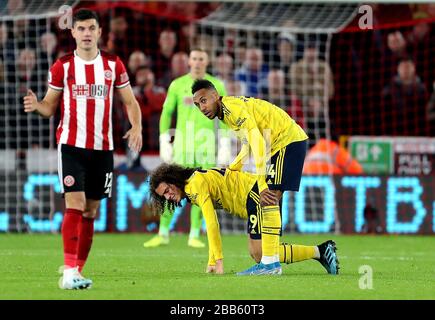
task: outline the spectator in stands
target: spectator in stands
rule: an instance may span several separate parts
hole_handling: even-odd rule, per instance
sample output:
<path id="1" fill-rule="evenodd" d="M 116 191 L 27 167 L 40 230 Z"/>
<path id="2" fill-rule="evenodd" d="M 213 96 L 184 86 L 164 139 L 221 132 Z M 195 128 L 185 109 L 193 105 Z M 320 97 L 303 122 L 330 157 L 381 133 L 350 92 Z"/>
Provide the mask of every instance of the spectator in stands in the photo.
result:
<path id="1" fill-rule="evenodd" d="M 16 68 L 16 72 L 18 76 L 19 82 L 19 90 L 18 94 L 24 96 L 27 92 L 27 88 L 31 88 L 32 90 L 37 91 L 38 87 L 38 80 L 39 80 L 36 67 L 36 55 L 35 50 L 31 49 L 24 49 L 19 52 Z"/>
<path id="2" fill-rule="evenodd" d="M 433 57 L 435 54 L 435 30 L 426 22 L 422 22 L 413 26 L 412 31 L 408 33 L 406 38 L 407 44 L 407 51 L 411 54 L 416 65 L 416 71 L 425 85 L 427 87 L 431 86 L 433 81 L 435 80 L 434 75 L 434 68 L 432 59 L 428 59 L 425 57 Z"/>
<path id="3" fill-rule="evenodd" d="M 242 41 L 236 41 L 234 47 L 234 65 L 235 69 L 241 68 L 245 62 L 246 58 L 247 45 L 246 42 Z"/>
<path id="4" fill-rule="evenodd" d="M 244 88 L 243 84 L 239 81 L 233 80 L 229 80 L 225 82 L 225 88 L 227 91 L 228 96 L 242 96 L 244 92 Z"/>
<path id="5" fill-rule="evenodd" d="M 108 37 L 107 48 L 106 48 L 108 52 L 118 55 L 122 61 L 126 61 L 130 48 L 128 45 L 128 41 L 129 37 L 127 35 L 128 24 L 124 16 L 118 16 L 110 19 L 110 24 Z"/>
<path id="6" fill-rule="evenodd" d="M 141 66 L 151 66 L 149 65 L 150 63 L 148 58 L 142 51 L 138 50 L 135 50 L 137 51 L 133 51 L 129 57 L 128 64 L 128 70 L 131 75 L 135 74 L 137 69 Z"/>
<path id="7" fill-rule="evenodd" d="M 407 44 L 406 40 L 401 31 L 396 31 L 388 34 L 387 39 L 387 45 L 389 49 L 390 49 L 394 56 L 401 58 L 405 57 L 408 54 L 406 50 Z"/>
<path id="8" fill-rule="evenodd" d="M 268 101 L 273 104 L 280 107 L 285 110 L 290 104 L 288 95 L 286 94 L 285 81 L 285 75 L 283 70 L 270 70 L 267 77 L 268 84 L 263 89 L 263 93 L 261 96 L 263 99 Z"/>
<path id="9" fill-rule="evenodd" d="M 186 52 L 177 52 L 172 56 L 171 65 L 171 80 L 175 79 L 189 72 L 189 67 L 188 62 L 189 64 L 189 58 Z"/>
<path id="10" fill-rule="evenodd" d="M 150 68 L 146 65 L 142 65 L 135 68 L 134 77 L 135 77 L 134 81 L 135 85 L 133 86 L 132 87 L 133 92 L 137 99 L 143 92 L 144 86 L 146 82 L 147 78 L 147 72 Z"/>
<path id="11" fill-rule="evenodd" d="M 246 51 L 245 62 L 242 67 L 236 70 L 235 75 L 235 79 L 241 82 L 245 85 L 246 89 L 244 95 L 249 96 L 258 96 L 261 92 L 261 88 L 267 86 L 267 81 L 268 67 L 263 61 L 263 53 L 261 49 L 257 48 L 248 48 Z"/>
<path id="12" fill-rule="evenodd" d="M 8 73 L 12 77 L 8 79 L 11 82 L 15 81 L 13 75 L 15 71 L 15 65 L 17 58 L 16 53 L 20 50 L 27 48 L 36 48 L 36 41 L 40 38 L 36 36 L 34 26 L 30 25 L 30 20 L 26 19 L 18 19 L 20 20 L 8 21 L 6 22 L 8 34 L 3 54 L 5 65 L 7 69 Z"/>
<path id="13" fill-rule="evenodd" d="M 234 74 L 233 59 L 230 54 L 224 53 L 220 53 L 213 61 L 213 72 L 217 78 L 223 82 L 225 86 L 226 88 L 227 86 L 229 81 L 233 81 L 234 79 Z"/>
<path id="14" fill-rule="evenodd" d="M 425 56 L 433 56 L 435 53 L 435 48 L 433 44 L 435 40 L 435 34 L 427 22 L 421 22 L 414 25 L 410 31 L 411 32 L 403 33 L 399 31 L 390 32 L 387 37 L 387 46 L 389 50 L 385 58 L 387 70 L 385 74 L 389 80 L 396 72 L 397 65 L 401 60 L 411 56 L 415 62 L 417 72 L 426 86 L 430 86 L 434 78 L 434 74 L 430 59 L 425 59 Z M 426 16 L 420 17 L 421 18 L 425 18 Z"/>
<path id="15" fill-rule="evenodd" d="M 142 114 L 142 124 L 143 132 L 142 130 L 144 145 L 144 150 L 149 151 L 159 151 L 159 121 L 162 108 L 166 95 L 166 90 L 162 87 L 156 86 L 154 73 L 152 71 L 148 66 L 140 66 L 136 72 L 135 86 L 134 86 L 133 91 L 140 105 Z"/>
<path id="16" fill-rule="evenodd" d="M 56 50 L 57 46 L 57 39 L 55 34 L 51 32 L 47 32 L 41 35 L 40 42 L 40 47 L 41 49 L 39 55 L 40 66 L 40 70 L 44 75 L 48 75 L 49 68 L 56 59 L 57 54 Z"/>
<path id="17" fill-rule="evenodd" d="M 277 42 L 277 55 L 274 59 L 272 66 L 274 68 L 283 70 L 286 76 L 286 81 L 288 85 L 288 76 L 290 72 L 291 66 L 294 61 L 295 57 L 295 52 L 297 48 L 296 45 L 296 39 L 294 35 L 287 32 L 282 32 L 278 35 Z"/>
<path id="18" fill-rule="evenodd" d="M 16 62 L 16 73 L 18 81 L 14 81 L 16 90 L 14 96 L 18 99 L 26 95 L 27 93 L 27 89 L 30 88 L 35 91 L 40 91 L 42 92 L 46 90 L 46 84 L 47 71 L 41 72 L 37 65 L 37 62 L 35 50 L 31 49 L 24 49 L 19 51 L 18 58 Z M 46 144 L 43 147 L 48 147 L 48 141 L 42 137 L 49 137 L 49 120 L 46 118 L 42 118 L 35 114 L 29 114 L 27 117 L 22 109 L 16 112 L 20 114 L 17 120 L 18 125 L 16 129 L 20 132 L 17 136 L 22 138 L 19 145 L 16 146 L 19 148 L 25 148 L 42 146 L 40 145 L 40 141 L 45 140 Z M 10 108 L 15 106 L 13 104 Z"/>
<path id="19" fill-rule="evenodd" d="M 131 79 L 135 79 L 135 75 L 137 70 L 140 66 L 150 66 L 150 64 L 149 60 L 145 54 L 141 51 L 137 50 L 131 53 L 128 60 L 128 72 Z M 135 83 L 131 84 L 134 85 L 134 84 Z"/>
<path id="20" fill-rule="evenodd" d="M 285 79 L 285 75 L 283 70 L 271 70 L 268 74 L 268 83 L 267 88 L 263 89 L 263 93 L 262 98 L 280 107 L 288 113 L 300 126 L 305 127 L 303 112 L 301 103 L 296 96 L 291 94 L 286 88 Z"/>
<path id="21" fill-rule="evenodd" d="M 383 110 L 382 114 L 384 118 L 382 121 L 384 130 L 383 134 L 390 135 L 409 135 L 414 136 L 427 134 L 427 128 L 426 107 L 427 95 L 425 87 L 421 82 L 420 78 L 416 74 L 415 64 L 411 58 L 404 58 L 399 63 L 397 69 L 397 75 L 393 77 L 388 85 L 382 90 L 383 106 Z"/>
<path id="22" fill-rule="evenodd" d="M 176 48 L 177 42 L 177 37 L 175 32 L 171 30 L 165 30 L 160 33 L 158 43 L 159 49 L 153 52 L 152 58 L 153 68 L 156 78 L 157 84 L 167 89 L 171 81 L 171 60 Z"/>
<path id="23" fill-rule="evenodd" d="M 40 45 L 42 53 L 45 56 L 51 61 L 55 58 L 57 43 L 57 39 L 55 34 L 51 32 L 47 32 L 43 34 L 42 33 L 40 40 Z"/>
<path id="24" fill-rule="evenodd" d="M 291 66 L 290 77 L 292 91 L 302 103 L 304 112 L 304 117 L 307 125 L 307 129 L 310 140 L 310 147 L 320 138 L 325 137 L 326 125 L 326 107 L 334 94 L 334 81 L 332 72 L 328 63 L 319 59 L 316 43 L 310 41 L 304 50 L 303 58 Z"/>
<path id="25" fill-rule="evenodd" d="M 178 45 L 179 51 L 188 52 L 195 46 L 195 43 L 197 36 L 196 26 L 194 22 L 189 22 L 191 23 L 185 24 L 181 27 L 181 32 Z"/>

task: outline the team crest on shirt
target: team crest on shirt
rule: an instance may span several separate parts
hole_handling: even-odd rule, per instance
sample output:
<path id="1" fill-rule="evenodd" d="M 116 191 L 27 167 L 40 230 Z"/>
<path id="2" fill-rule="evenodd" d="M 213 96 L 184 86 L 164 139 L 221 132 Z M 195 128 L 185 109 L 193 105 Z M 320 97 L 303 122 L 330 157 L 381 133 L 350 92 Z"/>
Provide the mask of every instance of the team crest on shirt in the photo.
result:
<path id="1" fill-rule="evenodd" d="M 69 175 L 64 178 L 64 185 L 68 187 L 70 187 L 74 185 L 75 181 L 74 177 L 70 175 Z"/>
<path id="2" fill-rule="evenodd" d="M 111 80 L 112 78 L 112 71 L 110 70 L 106 70 L 105 69 L 104 74 L 106 80 Z"/>

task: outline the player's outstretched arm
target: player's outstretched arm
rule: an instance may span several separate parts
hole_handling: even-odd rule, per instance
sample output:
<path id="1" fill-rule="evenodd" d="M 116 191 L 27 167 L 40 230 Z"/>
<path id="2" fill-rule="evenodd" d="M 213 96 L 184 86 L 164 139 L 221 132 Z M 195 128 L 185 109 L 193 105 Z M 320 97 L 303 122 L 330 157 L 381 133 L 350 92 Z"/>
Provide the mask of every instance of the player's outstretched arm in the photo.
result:
<path id="1" fill-rule="evenodd" d="M 220 274 L 224 274 L 223 259 L 220 259 L 216 260 L 216 265 L 208 265 L 206 271 L 206 273 L 213 273 Z"/>
<path id="2" fill-rule="evenodd" d="M 222 242 L 220 233 L 219 222 L 212 202 L 208 195 L 200 194 L 198 196 L 199 204 L 205 220 L 209 247 L 209 259 L 207 264 L 207 268 L 206 272 L 208 272 L 210 266 L 210 272 L 223 272 L 223 265 L 222 261 L 223 257 Z M 219 259 L 221 262 L 217 263 Z"/>
<path id="3" fill-rule="evenodd" d="M 42 101 L 38 102 L 37 98 L 35 94 L 32 90 L 28 89 L 27 94 L 23 99 L 24 105 L 24 110 L 26 113 L 33 112 L 38 112 L 42 116 L 47 118 L 53 116 L 55 113 L 61 97 L 62 91 L 55 90 L 50 88 L 48 88 L 46 95 Z"/>
<path id="4" fill-rule="evenodd" d="M 128 139 L 128 144 L 129 148 L 136 152 L 140 152 L 142 148 L 142 125 L 141 112 L 139 104 L 136 99 L 133 93 L 131 86 L 127 85 L 128 86 L 118 89 L 118 91 L 124 104 L 125 104 L 129 121 L 132 127 L 126 133 L 123 137 L 124 139 Z"/>

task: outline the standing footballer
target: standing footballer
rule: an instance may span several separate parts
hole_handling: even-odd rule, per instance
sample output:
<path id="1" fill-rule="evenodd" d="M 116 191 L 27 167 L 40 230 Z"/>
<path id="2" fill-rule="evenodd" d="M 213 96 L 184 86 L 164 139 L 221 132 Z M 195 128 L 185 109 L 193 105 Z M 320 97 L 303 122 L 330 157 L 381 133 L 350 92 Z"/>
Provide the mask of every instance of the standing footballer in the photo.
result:
<path id="1" fill-rule="evenodd" d="M 281 216 L 280 211 L 282 195 L 284 191 L 298 191 L 300 184 L 308 137 L 301 127 L 282 109 L 264 100 L 246 97 L 220 96 L 213 84 L 205 79 L 195 81 L 192 87 L 193 100 L 196 106 L 210 119 L 217 118 L 234 130 L 243 143 L 241 151 L 229 166 L 229 170 L 240 171 L 248 158 L 251 150 L 255 162 L 256 172 L 258 177 L 259 201 L 262 207 L 261 232 L 262 257 L 260 263 L 238 274 L 242 275 L 281 274 L 281 268 L 279 258 L 279 241 L 282 231 Z M 327 255 L 333 257 L 336 249 L 334 242 L 330 242 L 326 247 Z M 306 255 L 314 255 L 313 251 L 309 250 Z"/>
<path id="2" fill-rule="evenodd" d="M 49 88 L 43 100 L 38 102 L 35 94 L 30 89 L 24 99 L 24 112 L 37 112 L 44 117 L 50 117 L 54 115 L 59 104 L 61 105 L 61 119 L 56 132 L 58 147 L 58 170 L 65 201 L 65 212 L 61 231 L 63 240 L 64 266 L 63 278 L 59 284 L 62 289 L 88 289 L 92 284 L 92 280 L 84 278 L 81 274 L 91 248 L 94 230 L 94 221 L 102 198 L 111 197 L 113 170 L 112 105 L 114 87 L 118 91 L 126 107 L 131 127 L 124 136 L 132 150 L 139 152 L 142 146 L 142 138 L 141 115 L 138 103 L 134 97 L 124 65 L 117 56 L 100 51 L 97 46 L 102 30 L 95 12 L 82 8 L 73 15 L 72 35 L 76 42 L 76 50 L 57 60 L 50 70 L 48 80 Z"/>
<path id="3" fill-rule="evenodd" d="M 200 48 L 191 49 L 189 57 L 190 72 L 174 80 L 169 87 L 168 94 L 164 104 L 160 120 L 160 156 L 165 163 L 175 163 L 186 166 L 208 168 L 215 166 L 217 159 L 217 164 L 222 164 L 230 161 L 230 142 L 228 137 L 220 135 L 218 146 L 215 143 L 215 123 L 208 120 L 194 105 L 190 91 L 195 80 L 204 79 L 212 82 L 221 96 L 226 94 L 223 83 L 206 72 L 209 60 L 207 52 Z M 168 210 L 160 218 L 159 234 L 144 243 L 144 248 L 155 247 L 168 244 L 170 231 L 174 216 Z M 189 235 L 188 246 L 196 248 L 206 247 L 199 239 L 202 220 L 201 210 L 198 206 L 192 205 L 190 215 L 191 230 Z M 171 126 L 171 120 L 175 113 L 177 118 L 173 145 L 170 143 L 171 137 L 169 130 Z M 220 129 L 227 129 L 226 125 L 219 123 Z M 215 151 L 219 146 L 219 151 L 215 160 Z M 225 135 L 225 130 L 220 130 L 221 134 Z M 200 148 L 205 144 L 206 148 Z M 176 209 L 181 210 L 181 206 Z M 185 205 L 186 201 L 181 203 Z"/>

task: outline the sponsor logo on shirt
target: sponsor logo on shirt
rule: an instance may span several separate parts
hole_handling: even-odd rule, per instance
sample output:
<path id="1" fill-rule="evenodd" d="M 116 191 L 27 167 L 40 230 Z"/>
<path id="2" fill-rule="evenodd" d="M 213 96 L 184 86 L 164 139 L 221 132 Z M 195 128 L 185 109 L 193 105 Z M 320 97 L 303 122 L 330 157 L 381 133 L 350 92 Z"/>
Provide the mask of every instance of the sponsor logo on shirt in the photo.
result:
<path id="1" fill-rule="evenodd" d="M 72 84 L 72 94 L 73 98 L 99 99 L 104 99 L 107 97 L 108 93 L 108 87 L 107 85 L 95 84 L 90 84 L 78 85 L 74 84 L 73 86 Z"/>
<path id="2" fill-rule="evenodd" d="M 247 118 L 241 118 L 239 117 L 236 121 L 236 126 L 240 128 L 244 122 L 245 122 Z"/>

